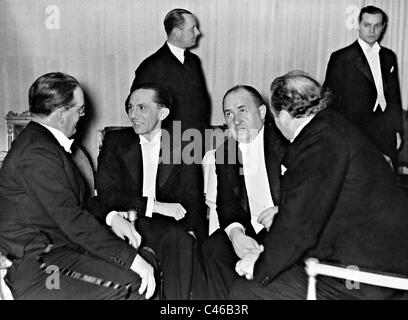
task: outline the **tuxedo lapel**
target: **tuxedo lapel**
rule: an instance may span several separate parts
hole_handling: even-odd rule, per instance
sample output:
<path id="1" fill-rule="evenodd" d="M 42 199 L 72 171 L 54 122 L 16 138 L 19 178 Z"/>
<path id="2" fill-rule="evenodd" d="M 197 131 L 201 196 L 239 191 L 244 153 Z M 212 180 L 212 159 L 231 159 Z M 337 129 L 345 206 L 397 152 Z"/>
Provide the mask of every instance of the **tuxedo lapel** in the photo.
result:
<path id="1" fill-rule="evenodd" d="M 365 75 L 367 79 L 373 83 L 374 83 L 374 79 L 368 62 L 366 58 L 362 49 L 357 41 L 356 41 L 353 46 L 354 46 L 354 54 L 355 56 L 353 60 L 354 60 L 354 64 L 358 70 L 359 70 Z"/>
<path id="2" fill-rule="evenodd" d="M 270 190 L 273 201 L 275 205 L 278 205 L 280 201 L 280 163 L 278 159 L 277 155 L 274 149 L 274 140 L 272 135 L 274 134 L 271 129 L 271 124 L 265 124 L 264 141 L 264 152 L 265 162 L 268 178 Z"/>
<path id="3" fill-rule="evenodd" d="M 381 72 L 382 76 L 383 84 L 384 95 L 387 96 L 387 92 L 389 88 L 389 75 L 393 67 L 395 68 L 389 60 L 387 55 L 386 54 L 385 50 L 381 49 L 379 52 L 380 62 Z"/>
<path id="4" fill-rule="evenodd" d="M 172 150 L 171 143 L 171 137 L 169 141 L 164 141 L 166 142 L 161 141 L 161 147 L 160 151 L 158 168 L 157 175 L 157 180 L 156 189 L 161 188 L 165 184 L 173 170 L 175 164 L 180 163 L 181 165 L 181 148 L 177 147 Z"/>
<path id="5" fill-rule="evenodd" d="M 74 159 L 74 153 L 78 151 L 78 147 L 74 142 L 71 147 L 71 154 L 67 152 L 64 151 L 67 156 L 69 160 L 69 162 L 76 177 L 75 177 L 74 181 L 78 183 L 77 188 L 74 187 L 73 190 L 79 190 L 79 195 L 83 195 L 85 192 L 85 181 L 79 169 L 77 164 Z M 91 196 L 93 195 L 92 193 Z"/>
<path id="6" fill-rule="evenodd" d="M 128 150 L 124 154 L 124 160 L 133 179 L 139 186 L 143 187 L 143 160 L 140 143 L 139 137 L 137 135 L 137 139 L 132 139 L 132 142 L 130 142 L 130 146 Z"/>
<path id="7" fill-rule="evenodd" d="M 245 211 L 249 212 L 249 207 L 244 175 L 242 161 L 242 154 L 239 148 L 236 139 L 230 138 L 227 143 L 228 145 L 225 150 L 224 161 L 229 161 L 229 157 L 228 152 L 235 151 L 234 165 L 229 166 L 228 174 L 228 178 L 232 186 L 232 189 L 235 195 L 240 199 L 240 203 L 242 207 Z"/>

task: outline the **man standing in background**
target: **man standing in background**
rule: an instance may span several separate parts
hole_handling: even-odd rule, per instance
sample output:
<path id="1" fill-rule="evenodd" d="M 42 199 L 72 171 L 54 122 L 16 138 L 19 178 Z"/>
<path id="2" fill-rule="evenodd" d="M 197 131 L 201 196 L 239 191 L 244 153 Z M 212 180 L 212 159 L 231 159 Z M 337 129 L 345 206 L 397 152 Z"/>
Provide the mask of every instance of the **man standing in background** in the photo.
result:
<path id="1" fill-rule="evenodd" d="M 359 16 L 359 32 L 357 41 L 347 47 L 333 53 L 328 64 L 324 86 L 328 87 L 334 94 L 332 108 L 340 112 L 360 129 L 364 134 L 370 138 L 392 164 L 396 171 L 398 164 L 398 150 L 402 143 L 402 106 L 398 76 L 397 58 L 394 52 L 379 45 L 382 36 L 387 24 L 387 16 L 381 9 L 373 6 L 368 6 L 361 9 Z"/>
<path id="2" fill-rule="evenodd" d="M 202 132 L 208 127 L 211 114 L 209 97 L 200 60 L 196 55 L 186 49 L 196 46 L 198 38 L 200 34 L 196 17 L 190 12 L 184 9 L 173 9 L 166 16 L 164 20 L 164 25 L 167 36 L 167 42 L 156 52 L 141 63 L 135 72 L 135 78 L 131 87 L 131 92 L 133 92 L 135 87 L 144 82 L 158 82 L 164 84 L 169 88 L 174 99 L 174 107 L 167 122 L 170 129 L 174 121 L 180 121 L 182 133 L 187 129 L 195 128 Z"/>

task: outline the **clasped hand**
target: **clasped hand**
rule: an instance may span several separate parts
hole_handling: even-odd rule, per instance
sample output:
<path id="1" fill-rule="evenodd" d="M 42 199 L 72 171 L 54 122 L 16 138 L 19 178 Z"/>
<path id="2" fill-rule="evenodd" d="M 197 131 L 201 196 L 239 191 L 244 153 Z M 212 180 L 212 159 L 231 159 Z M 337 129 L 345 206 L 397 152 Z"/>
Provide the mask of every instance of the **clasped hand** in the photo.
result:
<path id="1" fill-rule="evenodd" d="M 278 206 L 274 206 L 266 209 L 260 214 L 257 220 L 257 222 L 263 225 L 268 232 L 272 224 L 274 217 L 278 212 L 279 211 L 279 207 Z"/>
<path id="2" fill-rule="evenodd" d="M 242 229 L 238 228 L 234 228 L 230 233 L 230 237 L 234 250 L 238 257 L 242 259 L 245 256 L 250 253 L 259 253 L 263 251 L 263 246 L 258 244 L 258 242 L 254 239 L 246 235 L 245 234 Z"/>
<path id="3" fill-rule="evenodd" d="M 153 211 L 165 216 L 172 217 L 176 220 L 179 221 L 177 220 L 183 219 L 187 211 L 184 208 L 181 204 L 177 203 L 167 203 L 155 201 L 153 208 Z"/>
<path id="4" fill-rule="evenodd" d="M 112 231 L 120 238 L 124 240 L 125 240 L 126 237 L 130 245 L 136 249 L 139 247 L 142 239 L 141 235 L 137 232 L 133 224 L 129 222 L 129 221 L 125 219 L 127 213 L 123 212 L 121 212 L 117 214 L 112 218 L 111 225 Z"/>
<path id="5" fill-rule="evenodd" d="M 147 299 L 151 298 L 154 293 L 156 285 L 154 275 L 154 268 L 144 259 L 138 254 L 135 258 L 133 263 L 131 269 L 139 275 L 141 279 L 141 284 L 138 291 L 141 296 L 146 291 L 145 298 Z"/>
<path id="6" fill-rule="evenodd" d="M 263 252 L 264 248 L 263 245 L 258 244 L 256 240 L 246 235 L 241 228 L 235 228 L 230 231 L 230 236 L 234 250 L 237 255 L 240 259 L 237 263 L 235 270 L 240 276 L 244 276 L 248 279 L 253 279 L 253 274 L 254 266 L 259 256 Z"/>
<path id="7" fill-rule="evenodd" d="M 261 253 L 262 252 L 250 252 L 241 259 L 236 263 L 235 271 L 241 276 L 245 276 L 247 280 L 252 280 L 253 278 L 254 266 Z"/>

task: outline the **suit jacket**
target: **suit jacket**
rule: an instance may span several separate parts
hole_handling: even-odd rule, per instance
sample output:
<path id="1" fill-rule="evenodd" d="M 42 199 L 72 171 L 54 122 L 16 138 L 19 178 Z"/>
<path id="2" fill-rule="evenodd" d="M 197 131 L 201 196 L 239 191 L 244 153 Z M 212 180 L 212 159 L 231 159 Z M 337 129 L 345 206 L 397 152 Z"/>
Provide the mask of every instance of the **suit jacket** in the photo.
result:
<path id="1" fill-rule="evenodd" d="M 143 216 L 146 210 L 147 198 L 143 196 L 143 160 L 139 137 L 134 131 L 132 127 L 108 132 L 104 139 L 102 148 L 98 158 L 98 168 L 96 178 L 96 184 L 99 198 L 106 207 L 111 210 L 122 210 L 126 211 L 131 208 L 137 210 L 139 216 Z M 179 203 L 186 209 L 187 215 L 178 222 L 188 231 L 194 230 L 197 236 L 202 236 L 207 225 L 203 208 L 204 201 L 203 190 L 203 176 L 201 166 L 193 164 L 189 165 L 182 163 L 180 148 L 173 148 L 173 144 L 165 143 L 162 139 L 161 150 L 162 159 L 169 162 L 159 162 L 156 180 L 156 200 L 161 202 L 174 203 Z M 169 159 L 166 155 L 172 155 Z M 153 218 L 157 215 L 153 212 Z"/>
<path id="2" fill-rule="evenodd" d="M 211 112 L 210 101 L 200 60 L 196 55 L 186 50 L 185 53 L 185 61 L 183 65 L 173 54 L 166 43 L 160 49 L 149 57 L 144 60 L 135 71 L 135 78 L 131 87 L 131 93 L 136 86 L 146 81 L 163 83 L 168 87 L 172 94 L 173 100 L 172 110 L 169 116 L 163 123 L 163 128 L 171 128 L 171 120 L 177 120 L 181 121 L 182 129 L 195 128 L 201 130 L 208 128 L 210 122 Z"/>
<path id="3" fill-rule="evenodd" d="M 86 188 L 82 177 L 75 164 L 48 129 L 35 122 L 30 122 L 15 140 L 3 164 L 0 173 L 0 251 L 7 255 L 16 266 L 27 259 L 38 257 L 48 245 L 53 245 L 53 249 L 60 249 L 81 250 L 108 262 L 121 269 L 128 270 L 136 255 L 137 251 L 117 237 L 104 226 L 98 223 L 94 216 L 84 209 L 84 196 Z"/>
<path id="4" fill-rule="evenodd" d="M 254 236 L 255 232 L 251 223 L 251 216 L 243 171 L 241 150 L 239 150 L 238 143 L 235 139 L 230 138 L 216 150 L 216 172 L 218 181 L 217 188 L 217 212 L 221 229 L 224 229 L 234 222 L 241 223 L 246 230 L 246 234 Z M 264 145 L 265 163 L 268 176 L 270 191 L 274 204 L 278 205 L 280 201 L 280 185 L 279 181 L 280 173 L 280 163 L 285 151 L 286 143 L 284 139 L 272 121 L 265 122 L 264 137 Z"/>
<path id="5" fill-rule="evenodd" d="M 389 49 L 381 47 L 379 53 L 385 98 L 387 102 L 387 107 L 383 113 L 376 113 L 378 117 L 372 112 L 377 98 L 377 91 L 375 86 L 374 79 L 367 60 L 361 47 L 357 41 L 349 46 L 333 53 L 328 64 L 325 81 L 324 85 L 332 90 L 334 96 L 333 99 L 332 108 L 340 112 L 368 136 L 380 149 L 384 153 L 392 157 L 396 157 L 396 143 L 395 132 L 402 132 L 402 106 L 398 76 L 398 69 L 396 55 Z"/>
<path id="6" fill-rule="evenodd" d="M 255 265 L 254 274 L 255 280 L 264 285 L 269 284 L 275 277 L 295 264 L 303 264 L 304 258 L 315 257 L 324 261 L 346 265 L 355 265 L 362 268 L 406 274 L 408 267 L 408 201 L 402 190 L 396 186 L 394 174 L 382 155 L 367 138 L 339 114 L 330 110 L 326 110 L 317 114 L 303 129 L 290 146 L 283 160 L 283 164 L 287 169 L 281 180 L 281 199 L 279 212 L 275 217 L 272 226 L 263 243 L 265 249 Z"/>

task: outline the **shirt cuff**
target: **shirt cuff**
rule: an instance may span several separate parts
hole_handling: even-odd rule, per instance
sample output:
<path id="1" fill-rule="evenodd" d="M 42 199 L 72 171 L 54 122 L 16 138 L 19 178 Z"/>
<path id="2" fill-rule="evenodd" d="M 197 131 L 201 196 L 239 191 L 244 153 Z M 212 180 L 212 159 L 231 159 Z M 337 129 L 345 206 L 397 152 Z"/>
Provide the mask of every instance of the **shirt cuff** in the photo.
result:
<path id="1" fill-rule="evenodd" d="M 130 271 L 131 270 L 135 272 L 138 272 L 135 270 L 138 270 L 138 264 L 137 255 L 136 255 L 130 267 Z"/>
<path id="2" fill-rule="evenodd" d="M 242 224 L 235 222 L 233 223 L 231 223 L 227 228 L 226 226 L 225 231 L 230 240 L 231 240 L 230 235 L 231 230 L 235 228 L 240 228 L 245 234 L 245 229 L 242 225 Z"/>
<path id="3" fill-rule="evenodd" d="M 154 202 L 155 201 L 153 197 L 148 197 L 147 201 L 146 208 L 145 216 L 150 218 L 152 217 Z"/>
<path id="4" fill-rule="evenodd" d="M 125 213 L 123 212 L 111 211 L 106 217 L 105 221 L 108 226 L 111 226 L 112 220 L 115 217 L 113 216 L 119 215 L 123 218 L 125 215 Z"/>

